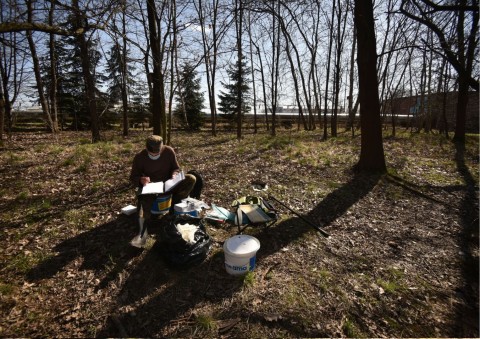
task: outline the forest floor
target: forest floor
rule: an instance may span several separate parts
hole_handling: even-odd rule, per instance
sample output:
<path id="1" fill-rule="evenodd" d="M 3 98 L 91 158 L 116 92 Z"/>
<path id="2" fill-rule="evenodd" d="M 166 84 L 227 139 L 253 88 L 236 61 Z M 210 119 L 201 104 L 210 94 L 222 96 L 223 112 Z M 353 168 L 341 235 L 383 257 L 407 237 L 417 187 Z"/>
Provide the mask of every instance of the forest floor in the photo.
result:
<path id="1" fill-rule="evenodd" d="M 167 266 L 157 245 L 168 217 L 159 219 L 150 229 L 146 249 L 136 249 L 128 244 L 138 229 L 136 215 L 127 216 L 120 213 L 122 207 L 136 202 L 128 181 L 132 157 L 143 147 L 148 131 L 134 131 L 125 139 L 118 132 L 105 132 L 103 142 L 91 144 L 87 132 L 61 132 L 57 137 L 39 132 L 18 132 L 0 146 L 0 241 L 0 337 L 231 337 L 235 338 L 318 337 L 479 337 L 478 215 L 479 135 L 468 136 L 465 149 L 439 135 L 403 132 L 392 138 L 386 131 L 384 145 L 388 174 L 356 174 L 352 169 L 360 154 L 360 136 L 350 137 L 349 132 L 321 142 L 321 131 L 303 132 L 280 129 L 275 139 L 265 133 L 247 134 L 237 142 L 235 132 L 221 132 L 213 138 L 208 131 L 190 133 L 174 131 L 171 142 L 185 171 L 196 169 L 204 176 L 205 184 L 201 200 L 229 209 L 233 200 L 246 195 L 272 196 L 328 233 L 327 238 L 285 207 L 270 200 L 280 212 L 280 219 L 271 227 L 249 227 L 243 232 L 259 239 L 261 247 L 256 256 L 257 264 L 253 272 L 241 277 L 227 274 L 224 264 L 223 242 L 237 233 L 235 225 L 206 223 L 212 246 L 207 258 L 200 264 L 181 269 Z M 264 192 L 253 191 L 251 184 L 255 179 L 267 182 L 268 190 Z"/>

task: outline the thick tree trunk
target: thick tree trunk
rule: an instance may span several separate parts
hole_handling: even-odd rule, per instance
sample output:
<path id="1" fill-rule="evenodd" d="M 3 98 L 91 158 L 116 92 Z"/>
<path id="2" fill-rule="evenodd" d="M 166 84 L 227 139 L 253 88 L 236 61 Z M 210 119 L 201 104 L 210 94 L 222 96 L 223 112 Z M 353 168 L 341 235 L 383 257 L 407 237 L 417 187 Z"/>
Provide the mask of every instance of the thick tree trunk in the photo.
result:
<path id="1" fill-rule="evenodd" d="M 128 72 L 127 63 L 127 47 L 126 24 L 126 3 L 124 3 L 122 7 L 122 44 L 122 87 L 121 92 L 123 111 L 123 136 L 128 136 L 129 132 L 128 109 L 128 98 L 127 91 L 128 81 L 128 77 L 127 70 Z"/>
<path id="2" fill-rule="evenodd" d="M 272 88 L 271 95 L 271 108 L 272 114 L 271 135 L 274 136 L 276 135 L 276 118 L 278 98 L 278 91 L 279 69 L 280 47 L 280 23 L 277 22 L 276 14 L 272 12 L 273 22 L 272 24 L 274 33 L 272 39 L 272 61 L 271 84 Z M 277 4 L 277 10 L 280 6 L 280 1 L 272 1 L 272 5 Z M 279 13 L 278 9 L 277 13 Z"/>
<path id="3" fill-rule="evenodd" d="M 346 13 L 342 19 L 342 13 L 344 10 L 341 6 L 340 1 L 338 1 L 337 12 L 337 29 L 335 61 L 334 84 L 335 88 L 334 97 L 333 113 L 331 121 L 331 131 L 332 137 L 337 137 L 337 121 L 340 89 L 341 75 L 341 56 L 343 52 L 343 47 L 345 30 L 346 20 Z M 348 13 L 348 6 L 346 10 Z"/>
<path id="4" fill-rule="evenodd" d="M 5 100 L 2 87 L 2 84 L 0 84 L 0 141 L 4 140 L 3 139 L 4 126 L 5 114 Z"/>
<path id="5" fill-rule="evenodd" d="M 361 171 L 373 171 L 386 172 L 386 167 L 382 139 L 380 112 L 380 107 L 378 93 L 378 85 L 376 64 L 377 60 L 376 49 L 376 41 L 374 27 L 373 7 L 372 0 L 355 0 L 354 20 L 357 31 L 357 35 L 358 51 L 357 56 L 359 80 L 359 90 L 361 133 L 361 149 L 359 162 L 357 164 L 357 169 Z"/>
<path id="6" fill-rule="evenodd" d="M 248 16 L 248 29 L 249 43 L 250 65 L 252 78 L 253 98 L 254 121 L 254 134 L 257 134 L 258 130 L 257 125 L 257 99 L 255 80 L 255 71 L 253 61 L 253 49 L 252 38 L 251 29 L 252 25 L 251 18 L 251 14 L 249 11 Z"/>
<path id="7" fill-rule="evenodd" d="M 242 52 L 242 33 L 243 15 L 242 0 L 237 0 L 235 6 L 235 17 L 236 29 L 238 68 L 237 91 L 236 109 L 237 111 L 237 138 L 239 141 L 242 137 L 242 111 L 243 101 L 242 84 L 244 75 L 243 72 L 243 65 L 242 61 L 243 57 Z"/>
<path id="8" fill-rule="evenodd" d="M 91 120 L 91 124 L 92 142 L 94 143 L 100 141 L 99 119 L 98 119 L 96 98 L 95 93 L 95 86 L 93 77 L 90 68 L 90 64 L 89 51 L 86 39 L 84 34 L 81 34 L 79 38 L 81 53 L 82 65 L 83 71 L 83 75 L 85 79 L 87 106 L 89 111 Z"/>
<path id="9" fill-rule="evenodd" d="M 326 85 L 325 91 L 324 106 L 324 121 L 323 140 L 327 140 L 328 136 L 328 123 L 327 119 L 328 101 L 329 93 L 328 95 L 329 85 L 330 70 L 331 64 L 330 62 L 332 53 L 333 41 L 334 17 L 335 13 L 336 1 L 333 1 L 333 4 L 331 16 L 331 23 L 329 35 L 329 45 L 328 50 L 326 80 L 325 79 Z"/>
<path id="10" fill-rule="evenodd" d="M 91 120 L 91 124 L 92 142 L 94 143 L 100 141 L 99 121 L 97 112 L 97 108 L 95 92 L 95 85 L 93 76 L 91 71 L 91 67 L 89 49 L 85 33 L 84 31 L 77 38 L 80 49 L 80 55 L 85 86 L 85 96 L 87 103 L 87 107 Z M 85 24 L 83 15 L 79 7 L 78 0 L 73 0 L 72 4 L 75 11 L 76 28 L 84 27 Z"/>
<path id="11" fill-rule="evenodd" d="M 160 135 L 166 140 L 166 135 L 162 133 L 162 128 L 161 124 L 162 118 L 162 109 L 165 116 L 165 101 L 163 89 L 163 75 L 160 61 L 161 57 L 160 52 L 160 42 L 157 28 L 156 13 L 156 6 L 154 0 L 147 0 L 147 8 L 150 37 L 150 44 L 152 51 L 153 74 L 151 74 L 152 90 L 151 104 L 152 116 L 153 134 Z"/>
<path id="12" fill-rule="evenodd" d="M 459 72 L 458 80 L 459 86 L 457 102 L 457 113 L 455 132 L 453 140 L 458 143 L 465 143 L 466 123 L 466 115 L 468 100 L 469 78 L 471 78 L 473 67 L 473 61 L 475 58 L 476 43 L 478 28 L 479 10 L 473 12 L 471 27 L 466 50 L 464 43 L 465 42 L 464 31 L 465 13 L 460 10 L 457 28 L 457 34 L 459 47 L 458 58 L 459 63 L 465 70 L 465 72 Z M 467 3 L 467 0 L 463 0 L 460 2 L 464 7 Z M 476 89 L 478 92 L 478 82 Z"/>
<path id="13" fill-rule="evenodd" d="M 459 76 L 459 87 L 457 100 L 456 111 L 456 120 L 455 133 L 453 139 L 456 142 L 464 143 L 465 139 L 466 128 L 465 123 L 466 125 L 466 113 L 468 101 L 468 89 L 469 85 L 468 84 L 467 79 L 465 79 L 461 76 Z"/>

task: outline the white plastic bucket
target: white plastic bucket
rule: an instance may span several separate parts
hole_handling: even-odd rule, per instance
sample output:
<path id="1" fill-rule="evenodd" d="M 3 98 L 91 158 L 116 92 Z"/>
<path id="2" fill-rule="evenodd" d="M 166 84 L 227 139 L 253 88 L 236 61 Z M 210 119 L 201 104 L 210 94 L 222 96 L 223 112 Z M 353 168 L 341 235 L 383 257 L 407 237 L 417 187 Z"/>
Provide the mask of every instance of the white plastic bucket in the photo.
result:
<path id="1" fill-rule="evenodd" d="M 249 271 L 253 271 L 256 261 L 256 253 L 260 247 L 260 243 L 258 239 L 248 235 L 238 235 L 226 240 L 223 247 L 225 258 L 225 267 L 228 274 L 237 275 L 245 274 Z"/>

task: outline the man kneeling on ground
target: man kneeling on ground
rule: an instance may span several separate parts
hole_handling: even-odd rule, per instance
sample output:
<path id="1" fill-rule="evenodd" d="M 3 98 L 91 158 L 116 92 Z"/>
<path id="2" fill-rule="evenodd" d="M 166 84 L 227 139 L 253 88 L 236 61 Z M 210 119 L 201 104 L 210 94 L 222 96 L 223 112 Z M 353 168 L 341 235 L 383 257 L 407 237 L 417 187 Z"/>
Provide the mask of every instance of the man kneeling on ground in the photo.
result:
<path id="1" fill-rule="evenodd" d="M 146 148 L 135 155 L 132 166 L 130 177 L 132 184 L 138 188 L 137 193 L 137 205 L 139 216 L 139 224 L 140 234 L 132 240 L 131 245 L 138 247 L 143 247 L 146 242 L 147 234 L 145 225 L 151 218 L 151 208 L 157 196 L 156 194 L 140 194 L 142 187 L 151 182 L 164 182 L 176 176 L 181 171 L 176 156 L 175 152 L 172 147 L 163 144 L 163 138 L 157 135 L 150 135 L 146 141 Z M 189 174 L 185 174 L 185 178 L 169 191 L 172 196 L 172 205 L 178 203 L 183 199 L 187 198 L 195 185 L 196 179 L 194 175 Z"/>

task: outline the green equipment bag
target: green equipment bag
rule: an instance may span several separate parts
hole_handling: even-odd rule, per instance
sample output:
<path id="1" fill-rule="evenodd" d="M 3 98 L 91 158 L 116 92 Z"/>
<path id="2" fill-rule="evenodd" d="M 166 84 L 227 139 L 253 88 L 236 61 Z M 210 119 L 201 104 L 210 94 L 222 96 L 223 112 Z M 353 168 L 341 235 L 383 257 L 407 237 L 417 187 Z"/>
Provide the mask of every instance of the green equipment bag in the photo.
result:
<path id="1" fill-rule="evenodd" d="M 276 221 L 278 217 L 277 211 L 274 208 L 270 203 L 261 197 L 257 196 L 245 196 L 232 201 L 232 207 L 236 208 L 237 216 L 236 224 L 238 225 L 251 223 L 252 224 L 266 223 Z"/>

